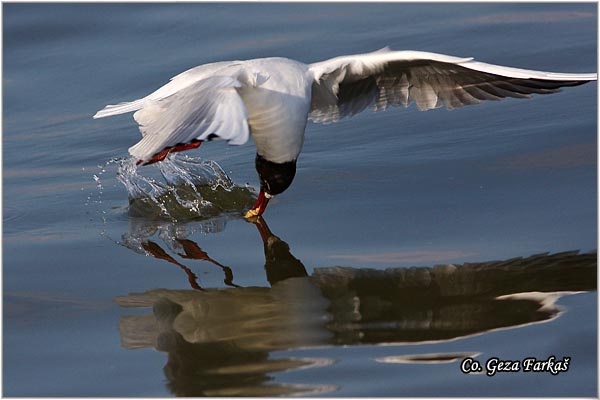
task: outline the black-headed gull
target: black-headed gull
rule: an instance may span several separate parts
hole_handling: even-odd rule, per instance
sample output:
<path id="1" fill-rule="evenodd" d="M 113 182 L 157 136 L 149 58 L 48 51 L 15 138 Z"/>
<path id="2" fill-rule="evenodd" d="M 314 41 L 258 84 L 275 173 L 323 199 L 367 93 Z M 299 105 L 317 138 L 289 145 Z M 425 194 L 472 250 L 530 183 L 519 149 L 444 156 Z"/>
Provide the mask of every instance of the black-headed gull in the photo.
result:
<path id="1" fill-rule="evenodd" d="M 100 118 L 135 111 L 134 117 L 144 138 L 129 149 L 129 153 L 145 165 L 161 161 L 170 153 L 196 148 L 204 141 L 221 138 L 235 145 L 244 144 L 251 133 L 256 147 L 256 167 L 260 180 L 260 192 L 254 208 L 246 213 L 247 218 L 260 215 L 265 211 L 270 198 L 283 192 L 290 186 L 296 171 L 296 162 L 302 147 L 307 119 L 321 123 L 333 122 L 358 113 L 369 107 L 376 111 L 392 106 L 407 106 L 413 101 L 421 111 L 445 106 L 449 109 L 476 104 L 486 100 L 499 100 L 506 97 L 528 98 L 530 94 L 552 94 L 564 86 L 573 86 L 597 79 L 596 73 L 554 73 L 520 69 L 477 62 L 472 59 L 418 51 L 395 51 L 385 48 L 371 53 L 336 57 L 322 62 L 307 64 L 284 58 L 269 58 L 213 63 L 195 67 L 172 78 L 170 82 L 144 98 L 115 105 L 108 105 L 93 117 Z"/>

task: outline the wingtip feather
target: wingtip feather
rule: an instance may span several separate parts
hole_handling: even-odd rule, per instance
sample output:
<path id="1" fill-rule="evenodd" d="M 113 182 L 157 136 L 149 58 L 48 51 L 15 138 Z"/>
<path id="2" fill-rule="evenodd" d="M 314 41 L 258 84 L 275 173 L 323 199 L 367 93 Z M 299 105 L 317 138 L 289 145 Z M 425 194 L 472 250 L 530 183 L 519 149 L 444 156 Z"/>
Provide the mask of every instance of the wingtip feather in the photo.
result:
<path id="1" fill-rule="evenodd" d="M 95 119 L 107 117 L 120 114 L 136 111 L 142 108 L 145 102 L 145 99 L 140 99 L 130 102 L 125 102 L 114 105 L 106 105 L 103 109 L 98 111 L 93 117 Z"/>

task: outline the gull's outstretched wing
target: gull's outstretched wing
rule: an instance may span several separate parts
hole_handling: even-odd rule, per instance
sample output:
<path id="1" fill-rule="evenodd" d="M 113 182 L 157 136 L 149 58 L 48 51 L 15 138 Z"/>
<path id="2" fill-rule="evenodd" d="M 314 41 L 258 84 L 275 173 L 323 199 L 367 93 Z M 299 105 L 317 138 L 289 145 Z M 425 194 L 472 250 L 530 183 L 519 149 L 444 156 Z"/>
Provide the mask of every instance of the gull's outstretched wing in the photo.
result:
<path id="1" fill-rule="evenodd" d="M 597 79 L 597 74 L 557 73 L 527 70 L 476 62 L 471 58 L 462 58 L 432 53 L 412 51 L 391 51 L 386 48 L 372 53 L 339 57 L 308 65 L 314 77 L 311 107 L 309 118 L 315 122 L 334 122 L 344 117 L 355 115 L 370 106 L 376 111 L 385 109 L 390 106 L 407 106 L 413 101 L 421 111 L 445 106 L 449 109 L 476 104 L 486 100 L 499 100 L 506 97 L 528 98 L 530 94 L 543 94 L 554 93 L 564 86 L 575 86 Z"/>
<path id="2" fill-rule="evenodd" d="M 147 97 L 128 103 L 123 103 L 113 106 L 108 106 L 96 114 L 94 118 L 99 118 L 134 111 L 134 117 L 144 138 L 128 150 L 130 154 L 144 163 L 160 152 L 168 148 L 189 144 L 196 141 L 203 141 L 218 137 L 236 145 L 244 144 L 249 138 L 248 116 L 246 108 L 238 92 L 247 78 L 244 70 L 238 64 L 226 63 L 214 63 L 216 64 L 190 70 L 172 79 L 169 83 Z"/>
<path id="3" fill-rule="evenodd" d="M 209 140 L 215 136 L 237 145 L 243 144 L 248 140 L 249 134 L 246 108 L 236 89 L 242 86 L 239 81 L 229 76 L 217 76 L 201 80 L 163 99 L 149 101 L 138 111 L 134 114 L 134 118 L 138 124 L 143 136 L 142 140 L 128 150 L 130 154 L 140 160 L 145 161 L 164 149 L 170 147 L 187 144 L 195 140 L 203 141 Z"/>

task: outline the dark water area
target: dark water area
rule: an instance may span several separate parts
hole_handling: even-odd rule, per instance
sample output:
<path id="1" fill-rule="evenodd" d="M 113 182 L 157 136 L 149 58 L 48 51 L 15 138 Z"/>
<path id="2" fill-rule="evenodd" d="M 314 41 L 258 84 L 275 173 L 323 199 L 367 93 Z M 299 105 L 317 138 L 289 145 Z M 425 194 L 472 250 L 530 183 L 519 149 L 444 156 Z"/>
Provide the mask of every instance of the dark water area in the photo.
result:
<path id="1" fill-rule="evenodd" d="M 285 395 L 362 397 L 367 396 L 597 396 L 597 86 L 595 82 L 527 100 L 512 99 L 453 110 L 420 111 L 414 106 L 362 114 L 332 125 L 308 124 L 294 185 L 271 202 L 263 220 L 251 224 L 241 217 L 255 199 L 257 183 L 252 142 L 240 147 L 214 141 L 166 165 L 132 169 L 126 150 L 140 138 L 131 114 L 95 121 L 91 117 L 104 106 L 145 96 L 182 71 L 208 62 L 278 56 L 310 63 L 340 55 L 368 52 L 385 46 L 463 56 L 494 64 L 559 72 L 597 72 L 597 6 L 593 4 L 204 4 L 3 4 L 3 396 L 130 397 Z M 570 358 L 568 372 L 461 373 L 461 360 L 470 357 L 484 366 L 488 360 L 544 360 Z M 189 172 L 202 181 L 193 185 L 186 181 Z"/>

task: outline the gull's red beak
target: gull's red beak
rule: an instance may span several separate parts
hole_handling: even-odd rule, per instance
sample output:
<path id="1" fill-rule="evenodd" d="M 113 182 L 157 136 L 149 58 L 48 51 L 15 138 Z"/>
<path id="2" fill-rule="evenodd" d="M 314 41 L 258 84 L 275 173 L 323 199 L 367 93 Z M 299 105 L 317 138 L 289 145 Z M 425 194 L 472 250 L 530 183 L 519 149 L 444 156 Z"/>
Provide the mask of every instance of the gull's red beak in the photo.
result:
<path id="1" fill-rule="evenodd" d="M 254 205 L 252 209 L 245 214 L 245 218 L 249 218 L 259 216 L 261 216 L 265 211 L 269 201 L 272 196 L 271 196 L 266 193 L 261 189 L 257 200 Z"/>
<path id="2" fill-rule="evenodd" d="M 259 210 L 258 211 L 257 216 L 261 216 L 264 212 L 265 211 L 270 199 L 270 196 L 268 196 L 261 190 L 259 197 L 254 207 L 254 208 Z"/>

